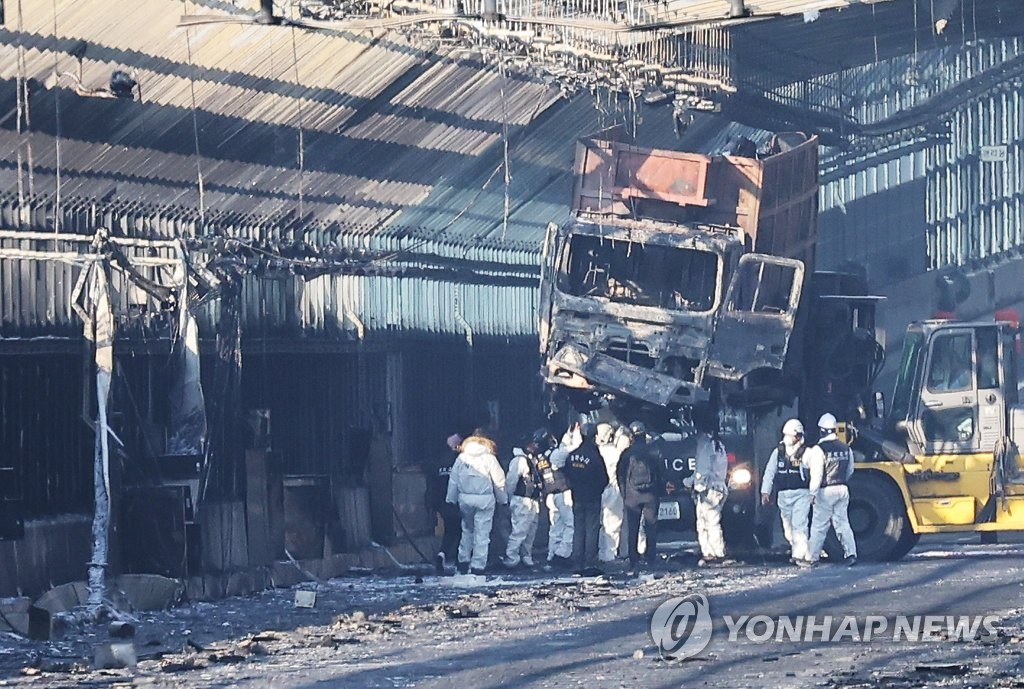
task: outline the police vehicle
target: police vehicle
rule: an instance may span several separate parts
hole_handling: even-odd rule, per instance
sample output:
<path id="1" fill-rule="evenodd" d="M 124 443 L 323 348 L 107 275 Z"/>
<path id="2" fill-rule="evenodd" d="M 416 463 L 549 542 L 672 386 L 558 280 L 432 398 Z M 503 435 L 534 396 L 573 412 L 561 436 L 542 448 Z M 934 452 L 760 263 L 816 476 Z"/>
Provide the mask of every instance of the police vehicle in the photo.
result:
<path id="1" fill-rule="evenodd" d="M 666 485 L 658 510 L 659 527 L 677 531 L 691 531 L 695 529 L 695 507 L 692 494 L 683 484 L 694 473 L 696 462 L 696 436 L 677 433 L 666 433 L 652 441 L 651 447 L 662 464 Z M 754 546 L 758 536 L 754 525 L 757 506 L 756 469 L 752 462 L 745 460 L 742 445 L 745 439 L 740 437 L 722 436 L 727 449 L 729 493 L 722 514 L 723 531 L 727 545 L 731 548 Z"/>

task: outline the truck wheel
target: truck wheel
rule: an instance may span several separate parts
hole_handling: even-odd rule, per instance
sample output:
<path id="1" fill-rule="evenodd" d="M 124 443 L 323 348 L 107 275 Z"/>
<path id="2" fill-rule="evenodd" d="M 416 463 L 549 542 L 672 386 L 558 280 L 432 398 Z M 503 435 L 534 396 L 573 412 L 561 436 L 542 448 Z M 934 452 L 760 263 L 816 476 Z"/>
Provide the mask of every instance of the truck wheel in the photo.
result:
<path id="1" fill-rule="evenodd" d="M 900 558 L 913 546 L 912 537 L 904 533 L 912 532 L 901 495 L 888 479 L 869 472 L 859 472 L 852 476 L 849 485 L 850 492 L 849 521 L 855 537 L 859 559 L 865 561 L 885 561 Z"/>

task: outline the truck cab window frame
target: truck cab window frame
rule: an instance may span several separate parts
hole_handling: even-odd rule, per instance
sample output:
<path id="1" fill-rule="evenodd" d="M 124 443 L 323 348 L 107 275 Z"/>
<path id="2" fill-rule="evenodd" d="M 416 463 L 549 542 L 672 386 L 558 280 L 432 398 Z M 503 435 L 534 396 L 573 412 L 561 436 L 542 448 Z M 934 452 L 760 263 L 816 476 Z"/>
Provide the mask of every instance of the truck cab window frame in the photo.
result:
<path id="1" fill-rule="evenodd" d="M 707 313 L 716 307 L 721 295 L 721 257 L 715 252 L 692 248 L 619 240 L 584 234 L 574 234 L 569 237 L 561 279 L 561 288 L 567 293 L 577 297 L 596 298 L 629 305 L 660 308 L 676 311 Z"/>

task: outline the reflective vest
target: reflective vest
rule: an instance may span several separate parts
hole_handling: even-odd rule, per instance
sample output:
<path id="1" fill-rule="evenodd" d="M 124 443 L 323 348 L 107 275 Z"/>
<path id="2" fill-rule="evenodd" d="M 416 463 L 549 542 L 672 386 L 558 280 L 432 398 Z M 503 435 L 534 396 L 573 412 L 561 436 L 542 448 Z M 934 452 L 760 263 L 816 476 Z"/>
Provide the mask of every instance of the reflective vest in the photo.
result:
<path id="1" fill-rule="evenodd" d="M 564 475 L 561 471 L 553 466 L 548 455 L 546 454 L 537 458 L 536 467 L 542 479 L 544 494 L 560 493 L 568 490 L 568 485 Z"/>
<path id="2" fill-rule="evenodd" d="M 787 454 L 785 444 L 779 443 L 777 451 L 777 459 L 775 480 L 774 484 L 778 491 L 782 491 L 809 488 L 809 472 L 802 470 L 801 465 L 801 459 L 806 449 L 804 444 L 800 445 L 791 459 Z"/>
<path id="3" fill-rule="evenodd" d="M 526 476 L 520 475 L 514 489 L 514 495 L 529 498 L 537 498 L 543 489 L 544 485 L 543 477 L 538 468 L 539 459 L 531 455 L 523 455 L 528 467 L 528 473 Z M 547 458 L 542 456 L 540 459 L 547 461 Z"/>
<path id="4" fill-rule="evenodd" d="M 822 486 L 847 485 L 847 477 L 850 465 L 853 461 L 852 451 L 847 445 L 837 440 L 819 442 L 818 446 L 824 454 L 824 468 Z"/>

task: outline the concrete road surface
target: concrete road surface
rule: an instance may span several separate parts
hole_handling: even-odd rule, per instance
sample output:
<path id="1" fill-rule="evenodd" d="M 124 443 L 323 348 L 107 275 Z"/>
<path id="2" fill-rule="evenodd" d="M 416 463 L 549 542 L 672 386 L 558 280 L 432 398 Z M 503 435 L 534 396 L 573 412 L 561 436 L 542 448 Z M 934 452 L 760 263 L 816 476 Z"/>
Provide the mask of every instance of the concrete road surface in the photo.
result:
<path id="1" fill-rule="evenodd" d="M 983 545 L 973 536 L 924 540 L 903 562 L 801 570 L 779 564 L 747 564 L 712 570 L 684 567 L 635 580 L 612 574 L 607 582 L 546 575 L 491 577 L 486 580 L 469 577 L 378 577 L 334 580 L 319 591 L 316 609 L 295 609 L 293 590 L 279 590 L 244 599 L 195 606 L 141 618 L 136 643 L 141 658 L 137 670 L 99 671 L 34 662 L 48 671 L 25 676 L 20 668 L 32 654 L 71 657 L 85 652 L 75 639 L 44 648 L 0 644 L 0 682 L 8 686 L 133 685 L 207 687 L 470 687 L 587 687 L 837 687 L 1024 686 L 1021 653 L 1024 648 L 1024 544 Z M 709 645 L 687 661 L 663 660 L 651 638 L 651 613 L 668 598 L 700 594 L 706 596 L 712 628 Z M 894 640 L 893 629 L 900 616 L 932 616 L 933 641 Z M 831 615 L 828 629 L 795 640 L 777 636 L 780 615 L 797 625 L 799 615 L 812 616 L 817 631 Z M 964 640 L 950 638 L 946 617 L 969 628 Z M 854 640 L 870 618 L 874 626 L 871 642 Z M 678 637 L 693 629 L 692 616 L 677 628 Z M 752 625 L 736 625 L 744 617 L 763 616 Z M 851 615 L 841 640 L 830 640 Z"/>
<path id="2" fill-rule="evenodd" d="M 950 539 L 925 541 L 905 561 L 889 564 L 862 564 L 854 567 L 824 566 L 806 572 L 795 568 L 747 566 L 676 574 L 600 600 L 588 611 L 513 616 L 501 608 L 491 609 L 487 623 L 477 623 L 452 640 L 395 650 L 357 666 L 343 664 L 318 668 L 302 686 L 349 687 L 574 687 L 752 687 L 875 686 L 1013 686 L 1002 681 L 1021 673 L 1021 609 L 1024 605 L 1024 545 L 980 546 L 972 535 L 967 546 Z M 709 647 L 693 661 L 662 662 L 649 635 L 651 613 L 665 597 L 703 592 L 707 596 L 714 627 Z M 815 615 L 819 625 L 831 614 L 836 631 L 843 616 L 887 618 L 891 629 L 880 633 L 881 620 L 874 623 L 874 642 L 821 642 L 821 632 L 812 633 L 812 642 L 755 642 L 743 631 L 731 642 L 724 617 Z M 893 641 L 898 616 L 925 615 L 963 617 L 980 632 L 985 631 L 972 618 L 991 615 L 988 626 L 1002 629 L 1000 635 L 981 640 Z M 767 623 L 763 622 L 751 630 L 754 640 L 764 637 Z M 585 606 L 593 602 L 585 593 L 579 597 Z"/>

